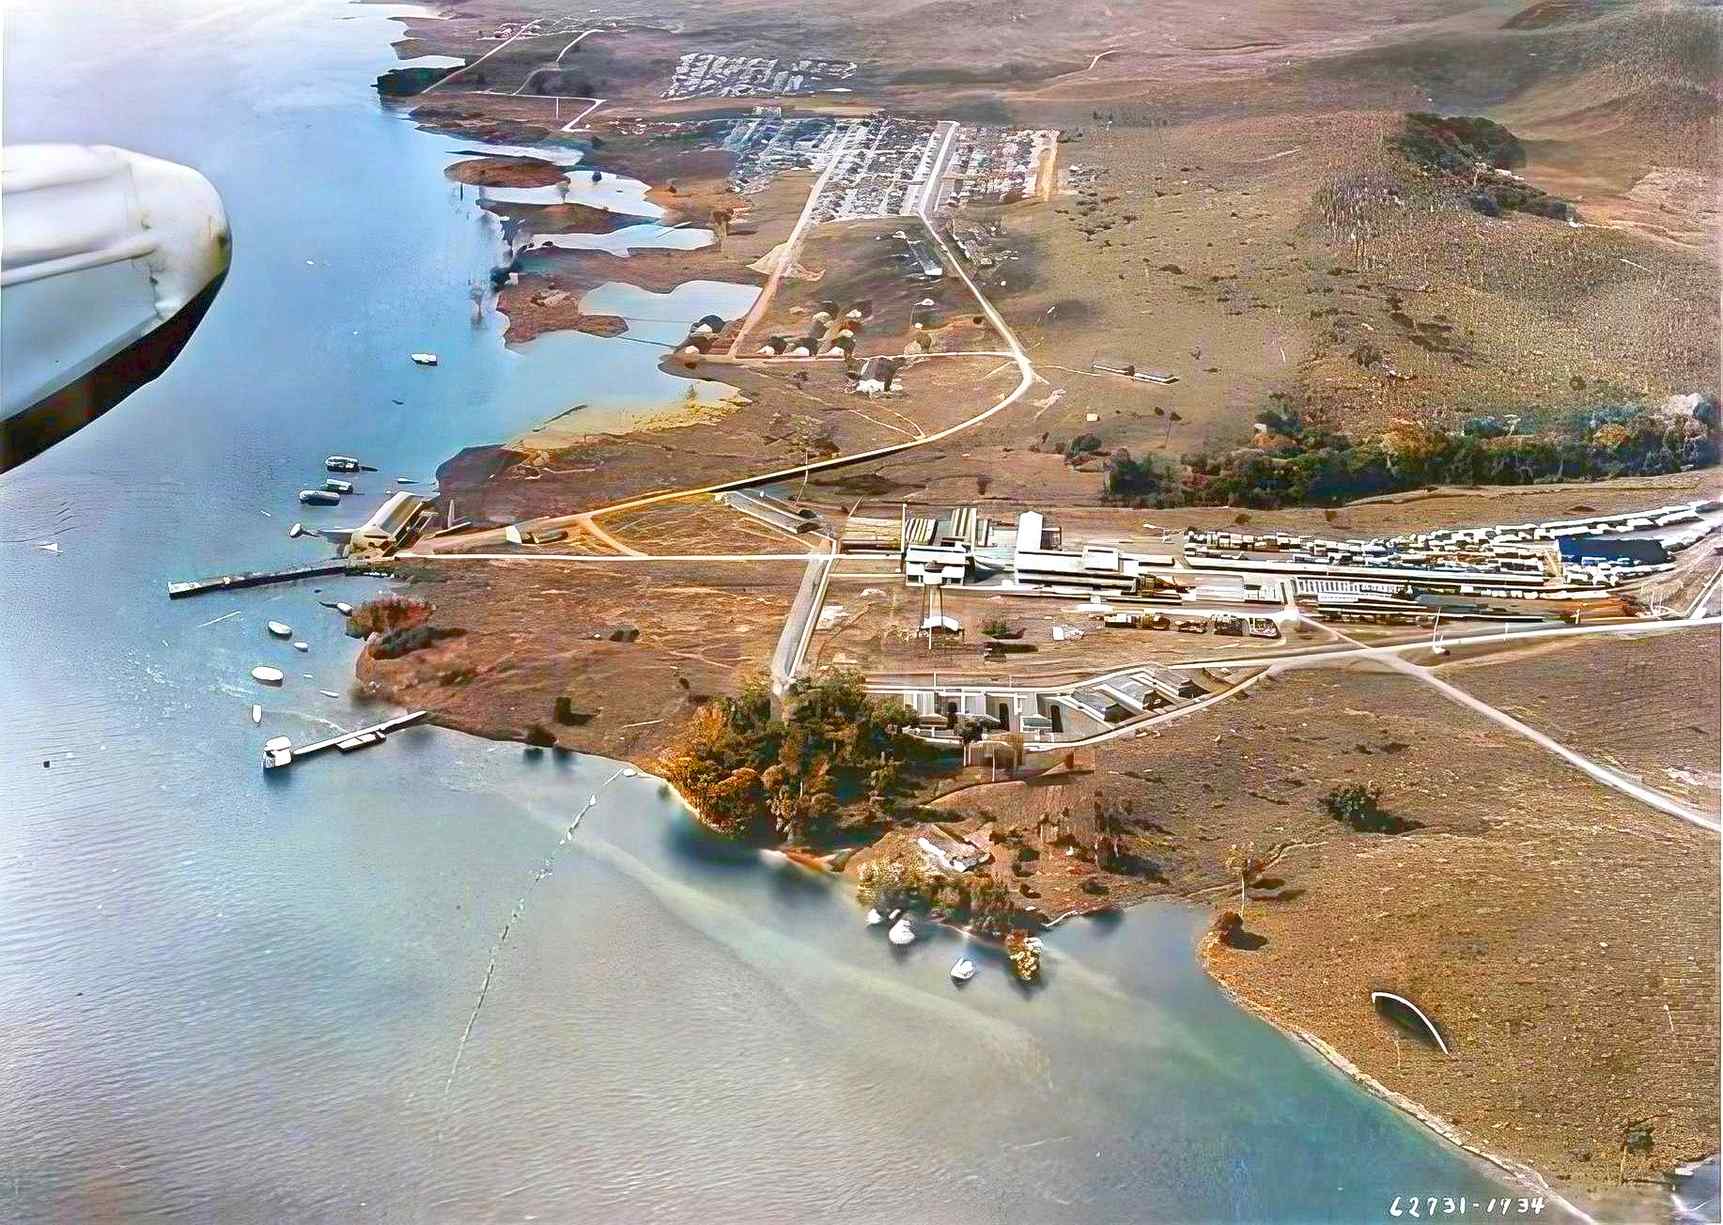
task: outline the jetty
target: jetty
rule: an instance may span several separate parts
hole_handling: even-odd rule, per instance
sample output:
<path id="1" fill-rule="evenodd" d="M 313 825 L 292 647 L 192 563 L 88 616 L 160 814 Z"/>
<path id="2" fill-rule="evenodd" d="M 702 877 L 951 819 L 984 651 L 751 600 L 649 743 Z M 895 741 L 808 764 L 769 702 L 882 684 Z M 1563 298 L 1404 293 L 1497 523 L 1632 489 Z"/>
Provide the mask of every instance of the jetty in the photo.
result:
<path id="1" fill-rule="evenodd" d="M 333 748 L 345 753 L 379 744 L 392 732 L 421 722 L 430 716 L 427 710 L 419 710 L 390 718 L 363 728 L 340 732 L 332 736 L 297 747 L 285 736 L 270 738 L 263 747 L 263 768 L 267 770 L 285 767 Z"/>
<path id="2" fill-rule="evenodd" d="M 355 561 L 344 558 L 274 570 L 265 570 L 168 583 L 166 592 L 171 599 L 178 599 L 213 592 L 232 590 L 311 578 L 364 575 L 387 577 L 387 571 L 379 569 L 374 561 Z"/>

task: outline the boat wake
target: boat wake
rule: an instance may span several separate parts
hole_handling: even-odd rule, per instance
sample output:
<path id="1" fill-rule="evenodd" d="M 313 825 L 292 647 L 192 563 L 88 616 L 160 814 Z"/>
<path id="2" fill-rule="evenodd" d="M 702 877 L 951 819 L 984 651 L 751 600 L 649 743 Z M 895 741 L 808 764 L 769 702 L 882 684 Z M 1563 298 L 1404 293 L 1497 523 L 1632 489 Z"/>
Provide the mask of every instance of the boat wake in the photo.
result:
<path id="1" fill-rule="evenodd" d="M 551 874 L 557 857 L 572 839 L 584 816 L 599 803 L 600 796 L 608 786 L 619 778 L 636 774 L 632 768 L 625 767 L 616 771 L 599 786 L 565 828 L 561 837 L 545 858 L 518 900 L 494 943 L 474 1006 L 461 1036 L 441 1097 L 440 1118 L 446 1119 L 448 1100 L 466 1048 L 486 1000 L 500 956 L 516 924 L 522 920 L 533 888 Z M 442 1140 L 443 1132 L 440 1122 L 438 1138 Z"/>

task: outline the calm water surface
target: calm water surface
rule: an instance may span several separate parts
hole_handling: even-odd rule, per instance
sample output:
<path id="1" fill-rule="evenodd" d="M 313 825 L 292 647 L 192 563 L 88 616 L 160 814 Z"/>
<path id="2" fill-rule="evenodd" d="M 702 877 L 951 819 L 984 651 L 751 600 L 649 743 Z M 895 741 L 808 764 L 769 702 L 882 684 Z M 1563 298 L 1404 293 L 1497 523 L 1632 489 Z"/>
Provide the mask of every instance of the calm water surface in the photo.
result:
<path id="1" fill-rule="evenodd" d="M 284 532 L 326 452 L 358 453 L 385 468 L 327 522 L 363 514 L 397 474 L 424 478 L 459 447 L 503 438 L 574 404 L 647 391 L 655 349 L 582 336 L 505 351 L 494 315 L 475 327 L 467 292 L 496 259 L 498 231 L 440 172 L 459 147 L 382 112 L 369 81 L 391 63 L 389 10 L 329 2 L 23 0 L 7 15 L 6 137 L 118 143 L 200 166 L 225 193 L 236 237 L 235 269 L 206 322 L 173 370 L 102 421 L 0 486 L 0 1220 L 287 1221 L 1317 1221 L 1381 1219 L 1394 1193 L 1490 1193 L 1489 1178 L 1220 997 L 1193 965 L 1194 911 L 1155 905 L 1053 934 L 1047 989 L 1024 995 L 992 958 L 961 993 L 945 977 L 959 940 L 942 932 L 895 956 L 845 896 L 793 868 L 707 841 L 648 779 L 616 780 L 541 883 L 531 884 L 572 815 L 615 766 L 418 729 L 357 760 L 322 760 L 265 781 L 256 761 L 261 736 L 351 725 L 367 714 L 346 696 L 354 646 L 305 586 L 169 603 L 165 580 L 314 556 Z M 654 335 L 666 296 L 601 292 Z M 312 649 L 303 657 L 265 636 L 265 618 L 287 620 Z M 288 670 L 282 691 L 257 691 L 246 674 L 259 661 Z M 468 1042 L 461 1042 L 495 951 L 495 973 Z M 351 581 L 322 593 L 357 600 L 377 584 Z M 673 309 L 702 314 L 711 300 L 687 291 Z M 419 348 L 443 356 L 435 371 L 406 361 Z"/>

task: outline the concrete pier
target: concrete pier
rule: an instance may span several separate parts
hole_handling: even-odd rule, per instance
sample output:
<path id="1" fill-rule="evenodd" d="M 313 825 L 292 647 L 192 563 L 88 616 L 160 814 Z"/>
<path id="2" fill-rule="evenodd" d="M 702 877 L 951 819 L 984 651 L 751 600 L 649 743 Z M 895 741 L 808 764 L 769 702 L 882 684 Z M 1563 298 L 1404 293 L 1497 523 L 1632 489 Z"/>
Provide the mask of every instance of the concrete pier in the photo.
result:
<path id="1" fill-rule="evenodd" d="M 341 732 L 321 740 L 295 747 L 287 737 L 275 737 L 266 742 L 263 749 L 263 766 L 265 770 L 285 767 L 332 748 L 347 752 L 381 743 L 389 733 L 421 722 L 428 717 L 429 711 L 419 710 L 394 717 L 366 727 Z"/>
<path id="2" fill-rule="evenodd" d="M 327 561 L 275 570 L 254 571 L 231 575 L 167 583 L 167 593 L 171 599 L 177 599 L 208 593 L 321 577 L 363 575 L 387 577 L 387 571 L 370 562 L 335 559 Z"/>

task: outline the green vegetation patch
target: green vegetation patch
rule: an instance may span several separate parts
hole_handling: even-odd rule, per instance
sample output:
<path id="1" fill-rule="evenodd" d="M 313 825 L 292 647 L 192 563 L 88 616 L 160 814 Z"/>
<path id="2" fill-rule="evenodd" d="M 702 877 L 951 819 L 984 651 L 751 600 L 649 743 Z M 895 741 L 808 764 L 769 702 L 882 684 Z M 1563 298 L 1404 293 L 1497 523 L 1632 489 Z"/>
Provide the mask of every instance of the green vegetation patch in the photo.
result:
<path id="1" fill-rule="evenodd" d="M 1408 112 L 1400 132 L 1388 143 L 1418 167 L 1465 187 L 1467 204 L 1482 215 L 1496 217 L 1509 210 L 1560 220 L 1571 219 L 1574 206 L 1508 173 L 1527 162 L 1523 143 L 1507 128 L 1483 117 L 1445 116 L 1421 112 Z"/>
<path id="2" fill-rule="evenodd" d="M 889 812 L 902 788 L 904 767 L 927 751 L 911 734 L 916 714 L 901 701 L 871 699 L 858 672 L 838 671 L 816 680 L 796 682 L 785 697 L 782 715 L 774 713 L 771 689 L 764 679 L 751 680 L 736 698 L 721 698 L 702 707 L 661 760 L 660 769 L 709 827 L 728 836 L 812 844 L 831 836 L 845 807 L 866 804 L 871 811 Z"/>

